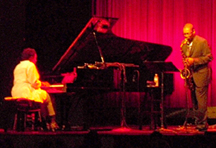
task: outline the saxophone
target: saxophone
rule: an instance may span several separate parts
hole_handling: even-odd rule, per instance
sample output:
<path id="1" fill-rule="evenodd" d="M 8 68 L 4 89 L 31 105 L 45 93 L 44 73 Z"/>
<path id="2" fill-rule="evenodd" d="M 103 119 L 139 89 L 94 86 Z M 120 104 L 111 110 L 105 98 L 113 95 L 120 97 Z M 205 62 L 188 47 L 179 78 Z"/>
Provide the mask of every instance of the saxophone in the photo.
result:
<path id="1" fill-rule="evenodd" d="M 183 45 L 188 44 L 188 42 L 186 38 L 184 41 L 180 46 L 181 50 L 180 49 L 183 58 L 184 68 L 185 69 L 180 70 L 180 75 L 182 79 L 185 79 L 186 84 L 189 88 L 190 90 L 194 90 L 194 85 L 192 81 L 191 67 L 187 65 L 189 64 L 187 63 L 186 58 L 189 57 L 185 55 L 182 49 Z"/>

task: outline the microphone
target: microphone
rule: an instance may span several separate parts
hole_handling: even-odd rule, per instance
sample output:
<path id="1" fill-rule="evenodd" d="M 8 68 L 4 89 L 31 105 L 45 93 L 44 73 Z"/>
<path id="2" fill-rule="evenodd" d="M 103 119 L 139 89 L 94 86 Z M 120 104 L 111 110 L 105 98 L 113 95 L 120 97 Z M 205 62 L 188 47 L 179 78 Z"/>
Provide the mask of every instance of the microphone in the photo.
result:
<path id="1" fill-rule="evenodd" d="M 184 47 L 182 46 L 189 43 L 187 39 L 185 38 L 183 42 L 181 43 L 180 48 Z"/>

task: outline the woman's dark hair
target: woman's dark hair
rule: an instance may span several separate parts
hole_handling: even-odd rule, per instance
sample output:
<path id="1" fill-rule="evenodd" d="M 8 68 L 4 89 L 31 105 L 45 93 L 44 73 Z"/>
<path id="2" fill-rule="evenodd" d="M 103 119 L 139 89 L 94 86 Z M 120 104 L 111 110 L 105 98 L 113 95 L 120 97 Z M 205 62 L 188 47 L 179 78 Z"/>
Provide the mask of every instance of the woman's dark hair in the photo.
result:
<path id="1" fill-rule="evenodd" d="M 36 52 L 35 49 L 31 48 L 25 48 L 22 53 L 21 56 L 21 60 L 28 60 L 33 56 L 37 53 Z"/>

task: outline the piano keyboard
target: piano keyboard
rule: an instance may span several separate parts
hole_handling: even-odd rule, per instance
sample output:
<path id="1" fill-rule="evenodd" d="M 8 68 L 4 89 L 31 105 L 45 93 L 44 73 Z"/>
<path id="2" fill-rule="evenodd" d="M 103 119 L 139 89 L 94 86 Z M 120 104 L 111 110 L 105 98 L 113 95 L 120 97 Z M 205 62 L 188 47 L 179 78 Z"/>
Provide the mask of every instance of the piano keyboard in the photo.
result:
<path id="1" fill-rule="evenodd" d="M 49 93 L 66 93 L 66 89 L 67 91 L 66 87 L 67 89 L 66 85 L 62 84 L 53 84 L 49 86 L 42 86 L 41 89 L 45 90 Z"/>

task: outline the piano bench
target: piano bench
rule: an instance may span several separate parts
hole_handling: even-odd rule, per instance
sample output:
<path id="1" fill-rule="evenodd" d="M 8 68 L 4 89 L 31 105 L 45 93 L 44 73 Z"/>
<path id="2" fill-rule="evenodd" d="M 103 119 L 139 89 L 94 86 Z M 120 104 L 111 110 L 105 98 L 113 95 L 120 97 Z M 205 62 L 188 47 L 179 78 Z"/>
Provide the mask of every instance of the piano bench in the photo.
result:
<path id="1" fill-rule="evenodd" d="M 40 108 L 41 103 L 26 99 L 26 98 L 8 97 L 6 97 L 5 100 L 7 101 L 11 101 L 15 102 L 16 110 L 14 118 L 13 129 L 13 130 L 20 131 L 32 131 L 43 130 L 42 125 L 41 109 Z"/>

